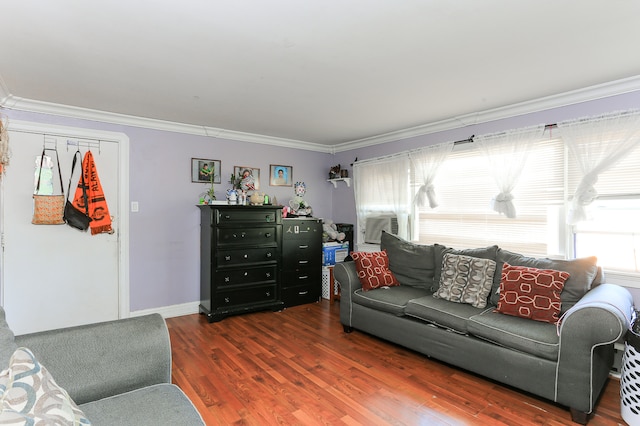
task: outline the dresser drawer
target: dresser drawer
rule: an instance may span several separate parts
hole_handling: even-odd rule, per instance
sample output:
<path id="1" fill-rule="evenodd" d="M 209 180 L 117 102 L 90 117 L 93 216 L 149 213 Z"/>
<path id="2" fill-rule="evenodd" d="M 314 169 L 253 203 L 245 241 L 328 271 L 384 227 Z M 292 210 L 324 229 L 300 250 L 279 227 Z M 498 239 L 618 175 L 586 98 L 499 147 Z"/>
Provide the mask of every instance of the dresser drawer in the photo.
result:
<path id="1" fill-rule="evenodd" d="M 278 258 L 278 247 L 260 247 L 257 248 L 220 249 L 216 253 L 216 263 L 218 268 L 224 268 L 232 266 L 243 265 L 266 263 L 276 263 Z"/>
<path id="2" fill-rule="evenodd" d="M 286 307 L 315 302 L 319 301 L 321 294 L 321 289 L 319 285 L 309 285 L 305 286 L 299 286 L 287 288 L 283 288 L 281 298 L 284 305 Z"/>
<path id="3" fill-rule="evenodd" d="M 321 223 L 317 220 L 303 219 L 305 220 L 295 219 L 285 219 L 283 222 L 283 240 L 300 240 L 307 241 L 311 244 L 321 244 L 322 234 L 322 228 Z"/>
<path id="4" fill-rule="evenodd" d="M 319 268 L 303 268 L 291 270 L 283 270 L 282 287 L 289 287 L 305 285 L 317 286 L 319 288 L 321 287 L 322 277 L 322 270 Z"/>
<path id="5" fill-rule="evenodd" d="M 220 270 L 215 273 L 215 280 L 216 284 L 219 288 L 227 286 L 250 284 L 256 284 L 275 283 L 277 278 L 277 265 L 255 268 L 242 268 L 224 269 Z"/>
<path id="6" fill-rule="evenodd" d="M 216 219 L 219 225 L 243 222 L 256 224 L 259 223 L 281 223 L 281 211 L 278 209 L 250 209 L 239 207 L 240 208 L 228 209 L 221 209 L 217 210 Z"/>
<path id="7" fill-rule="evenodd" d="M 262 226 L 258 227 L 241 227 L 223 228 L 221 227 L 216 229 L 217 239 L 218 246 L 235 245 L 277 245 L 278 241 L 278 228 L 275 226 Z"/>
<path id="8" fill-rule="evenodd" d="M 283 254 L 282 258 L 283 262 L 283 267 L 288 269 L 293 268 L 320 266 L 322 265 L 322 254 L 320 246 L 311 246 L 301 243 L 294 248 L 288 245 L 289 246 L 283 248 Z"/>
<path id="9" fill-rule="evenodd" d="M 222 290 L 217 292 L 214 299 L 214 308 L 224 309 L 224 308 L 248 304 L 255 304 L 272 302 L 276 301 L 277 296 L 276 285 L 253 287 L 242 289 L 235 289 L 227 291 Z"/>

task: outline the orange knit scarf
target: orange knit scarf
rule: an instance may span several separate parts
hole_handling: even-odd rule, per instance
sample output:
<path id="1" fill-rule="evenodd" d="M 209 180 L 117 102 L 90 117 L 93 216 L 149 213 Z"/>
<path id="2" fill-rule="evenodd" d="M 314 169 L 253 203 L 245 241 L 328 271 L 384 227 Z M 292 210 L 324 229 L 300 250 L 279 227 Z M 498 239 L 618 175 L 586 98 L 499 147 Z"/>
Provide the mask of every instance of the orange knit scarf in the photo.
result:
<path id="1" fill-rule="evenodd" d="M 111 218 L 104 194 L 97 172 L 92 152 L 88 150 L 84 157 L 82 165 L 82 171 L 87 186 L 88 212 L 92 220 L 90 223 L 91 233 L 93 235 L 101 233 L 112 233 Z M 74 197 L 73 204 L 78 210 L 85 211 L 82 187 L 82 181 L 80 178 Z"/>

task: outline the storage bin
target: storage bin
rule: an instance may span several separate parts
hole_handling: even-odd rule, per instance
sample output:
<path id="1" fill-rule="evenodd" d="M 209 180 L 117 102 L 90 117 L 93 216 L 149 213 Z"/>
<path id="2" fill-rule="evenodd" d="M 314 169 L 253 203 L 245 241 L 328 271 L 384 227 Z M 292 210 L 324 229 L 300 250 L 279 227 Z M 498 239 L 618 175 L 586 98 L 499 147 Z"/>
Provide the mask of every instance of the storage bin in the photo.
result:
<path id="1" fill-rule="evenodd" d="M 639 325 L 637 311 L 630 328 L 627 332 L 625 338 L 625 351 L 623 356 L 620 383 L 621 409 L 621 417 L 630 425 L 640 425 L 640 323 Z"/>

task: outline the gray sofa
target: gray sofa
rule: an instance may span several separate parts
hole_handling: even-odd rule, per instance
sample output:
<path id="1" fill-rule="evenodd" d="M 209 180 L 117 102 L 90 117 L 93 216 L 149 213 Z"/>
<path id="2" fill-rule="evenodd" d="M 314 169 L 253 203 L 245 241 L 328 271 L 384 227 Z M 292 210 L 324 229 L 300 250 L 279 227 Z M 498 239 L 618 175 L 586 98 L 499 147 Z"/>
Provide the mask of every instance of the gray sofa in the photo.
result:
<path id="1" fill-rule="evenodd" d="M 0 307 L 0 361 L 6 386 L 7 371 L 20 371 L 20 362 L 31 362 L 43 367 L 63 391 L 57 391 L 60 396 L 68 395 L 80 411 L 75 423 L 60 423 L 65 424 L 88 424 L 86 419 L 94 425 L 154 425 L 204 425 L 202 418 L 186 395 L 176 386 L 171 383 L 171 349 L 168 330 L 164 319 L 158 314 L 23 335 L 14 336 L 5 319 L 5 311 Z M 2 395 L 3 415 L 10 415 L 7 399 Z M 36 414 L 44 416 L 61 415 L 50 407 L 48 412 Z M 64 407 L 63 402 L 57 401 L 47 405 Z M 26 348 L 30 351 L 17 350 L 17 348 Z M 39 379 L 29 385 L 38 384 Z"/>
<path id="2" fill-rule="evenodd" d="M 529 258 L 494 246 L 481 249 L 455 250 L 439 245 L 420 245 L 405 241 L 383 232 L 380 250 L 386 250 L 390 269 L 402 285 L 363 291 L 354 262 L 336 263 L 334 274 L 341 287 L 340 316 L 345 332 L 356 329 L 404 346 L 426 355 L 542 397 L 570 408 L 573 422 L 586 424 L 609 375 L 614 355 L 613 344 L 625 334 L 634 311 L 632 297 L 626 289 L 620 286 L 602 283 L 602 272 L 595 264 L 595 257 L 570 261 Z M 520 266 L 567 271 L 570 275 L 561 294 L 562 316 L 559 325 L 494 312 L 499 295 L 500 275 L 504 262 Z M 442 273 L 442 259 L 446 252 L 496 260 L 496 273 L 485 309 L 433 297 Z"/>

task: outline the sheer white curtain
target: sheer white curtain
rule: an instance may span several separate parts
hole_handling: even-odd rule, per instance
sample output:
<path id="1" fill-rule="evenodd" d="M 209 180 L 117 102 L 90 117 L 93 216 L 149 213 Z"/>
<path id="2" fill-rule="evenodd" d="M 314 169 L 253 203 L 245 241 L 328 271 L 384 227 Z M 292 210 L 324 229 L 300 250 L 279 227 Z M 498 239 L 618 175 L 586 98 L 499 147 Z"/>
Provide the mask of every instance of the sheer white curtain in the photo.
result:
<path id="1" fill-rule="evenodd" d="M 491 208 L 509 218 L 516 218 L 516 210 L 513 200 L 512 192 L 517 184 L 533 143 L 541 140 L 545 129 L 545 124 L 478 136 L 474 137 L 474 144 L 487 157 L 489 167 L 500 192 L 491 201 Z"/>
<path id="2" fill-rule="evenodd" d="M 558 129 L 573 158 L 577 163 L 582 174 L 582 178 L 575 190 L 568 214 L 567 223 L 573 225 L 587 219 L 586 207 L 596 199 L 598 194 L 594 187 L 598 180 L 598 175 L 609 169 L 635 148 L 640 140 L 640 110 L 630 110 L 610 113 L 595 117 L 582 118 L 558 123 Z"/>
<path id="3" fill-rule="evenodd" d="M 367 217 L 384 213 L 392 213 L 396 215 L 398 220 L 399 236 L 403 238 L 408 238 L 408 222 L 411 201 L 409 179 L 409 159 L 407 153 L 371 160 L 358 161 L 353 165 L 354 191 L 359 231 L 358 236 L 362 236 Z"/>
<path id="4" fill-rule="evenodd" d="M 418 207 L 426 206 L 428 201 L 429 207 L 434 208 L 438 206 L 437 200 L 435 195 L 434 182 L 438 170 L 454 147 L 454 141 L 444 143 L 408 152 L 416 179 L 422 183 L 414 197 L 414 204 Z"/>

